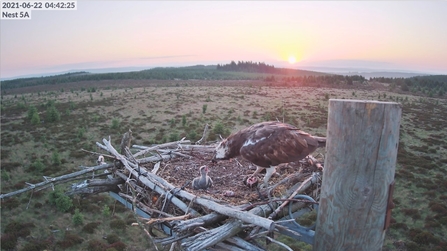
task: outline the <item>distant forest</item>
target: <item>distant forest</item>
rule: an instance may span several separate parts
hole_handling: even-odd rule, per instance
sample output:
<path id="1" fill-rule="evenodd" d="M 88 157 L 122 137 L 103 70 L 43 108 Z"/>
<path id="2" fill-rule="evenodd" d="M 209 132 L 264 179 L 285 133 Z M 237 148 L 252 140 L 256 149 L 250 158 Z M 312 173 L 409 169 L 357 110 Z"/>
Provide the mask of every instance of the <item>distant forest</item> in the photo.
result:
<path id="1" fill-rule="evenodd" d="M 323 84 L 331 85 L 340 84 L 364 84 L 366 80 L 363 76 L 356 75 L 346 76 L 309 71 L 283 68 L 275 68 L 274 66 L 259 62 L 243 61 L 231 61 L 231 63 L 222 65 L 210 65 L 208 66 L 200 65 L 185 67 L 161 67 L 140 71 L 120 73 L 112 73 L 94 74 L 86 72 L 77 72 L 45 77 L 25 78 L 3 81 L 1 83 L 2 94 L 5 94 L 8 89 L 41 85 L 51 85 L 85 81 L 118 80 L 130 79 L 139 80 L 143 79 L 164 80 L 259 80 L 264 81 L 278 85 L 294 85 Z M 403 91 L 417 93 L 421 93 L 430 96 L 443 96 L 447 91 L 447 75 L 431 75 L 429 76 L 420 76 L 408 78 L 370 78 L 369 81 L 375 81 L 383 83 L 388 83 L 393 90 L 399 88 Z"/>
<path id="2" fill-rule="evenodd" d="M 245 62 L 243 61 L 239 61 L 236 65 L 235 61 L 231 61 L 231 63 L 229 64 L 222 65 L 218 64 L 216 68 L 217 70 L 224 71 L 231 71 L 248 72 L 263 73 L 278 74 L 282 74 L 277 70 L 281 70 L 274 67 L 274 66 L 259 62 L 259 63 L 249 61 Z"/>
<path id="3" fill-rule="evenodd" d="M 236 61 L 231 61 L 231 63 L 223 65 L 218 64 L 216 68 L 218 71 L 237 72 L 259 73 L 266 74 L 290 75 L 294 75 L 303 76 L 303 72 L 310 73 L 304 75 L 308 76 L 312 76 L 333 75 L 327 73 L 307 71 L 294 69 L 284 68 L 276 68 L 272 65 L 269 65 L 262 62 L 242 61 L 234 62 Z"/>

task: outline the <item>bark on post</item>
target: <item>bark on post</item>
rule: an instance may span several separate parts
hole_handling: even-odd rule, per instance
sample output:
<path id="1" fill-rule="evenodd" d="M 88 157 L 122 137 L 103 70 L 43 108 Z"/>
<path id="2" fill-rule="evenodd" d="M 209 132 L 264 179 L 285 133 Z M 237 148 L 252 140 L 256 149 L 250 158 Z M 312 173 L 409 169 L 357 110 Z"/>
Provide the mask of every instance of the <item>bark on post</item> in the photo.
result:
<path id="1" fill-rule="evenodd" d="M 384 226 L 387 207 L 389 185 L 393 183 L 399 138 L 399 130 L 401 114 L 401 108 L 398 103 L 388 102 L 349 100 L 338 100 L 330 99 L 329 108 L 325 165 L 314 243 L 314 250 L 318 251 L 329 250 L 382 250 L 386 230 Z"/>

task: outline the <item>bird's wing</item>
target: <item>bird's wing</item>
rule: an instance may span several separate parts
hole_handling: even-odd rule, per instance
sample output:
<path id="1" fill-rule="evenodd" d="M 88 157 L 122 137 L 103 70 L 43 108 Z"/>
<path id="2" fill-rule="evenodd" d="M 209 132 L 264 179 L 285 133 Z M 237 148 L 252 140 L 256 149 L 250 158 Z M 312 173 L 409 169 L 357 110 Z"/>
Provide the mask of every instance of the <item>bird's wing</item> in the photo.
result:
<path id="1" fill-rule="evenodd" d="M 276 166 L 281 163 L 286 163 L 302 159 L 315 149 L 318 144 L 317 140 L 313 140 L 312 136 L 306 133 L 301 131 L 294 127 L 285 125 L 287 126 L 275 127 L 266 126 L 258 130 L 250 137 L 246 141 L 246 142 L 241 149 L 241 156 L 259 166 L 264 167 Z"/>
<path id="2" fill-rule="evenodd" d="M 207 176 L 207 187 L 212 187 L 213 185 L 213 179 L 212 181 L 211 177 Z"/>
<path id="3" fill-rule="evenodd" d="M 199 184 L 199 179 L 201 178 L 197 177 L 195 178 L 194 178 L 191 185 L 193 189 L 198 190 L 196 189 L 200 189 Z"/>
<path id="4" fill-rule="evenodd" d="M 274 137 L 279 141 L 290 139 L 294 141 L 302 147 L 305 148 L 309 147 L 308 146 L 308 138 L 313 136 L 293 126 L 292 125 L 274 121 L 269 123 L 265 125 L 264 130 L 258 130 L 257 133 L 264 134 L 271 134 L 275 131 Z"/>

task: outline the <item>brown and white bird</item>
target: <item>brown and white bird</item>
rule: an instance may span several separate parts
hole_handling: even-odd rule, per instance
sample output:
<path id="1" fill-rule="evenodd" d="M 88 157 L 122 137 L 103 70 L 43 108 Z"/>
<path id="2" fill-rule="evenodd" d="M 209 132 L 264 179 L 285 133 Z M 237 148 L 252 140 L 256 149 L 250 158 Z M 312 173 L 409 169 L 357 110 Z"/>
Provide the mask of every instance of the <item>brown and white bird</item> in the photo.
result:
<path id="1" fill-rule="evenodd" d="M 207 166 L 201 166 L 199 170 L 200 170 L 200 176 L 193 179 L 192 184 L 192 188 L 196 190 L 201 189 L 206 189 L 212 186 L 213 185 L 213 181 L 212 180 L 207 174 L 209 170 Z"/>
<path id="2" fill-rule="evenodd" d="M 273 121 L 269 122 L 262 122 L 243 129 L 231 135 L 222 141 L 216 148 L 213 160 L 225 160 L 236 157 L 240 155 L 245 159 L 256 165 L 257 169 L 252 176 L 256 175 L 265 167 L 266 173 L 262 187 L 267 187 L 270 178 L 274 172 L 276 166 L 282 163 L 287 163 L 297 161 L 304 158 L 313 152 L 319 147 L 325 147 L 326 143 L 326 138 L 313 136 L 289 124 Z"/>

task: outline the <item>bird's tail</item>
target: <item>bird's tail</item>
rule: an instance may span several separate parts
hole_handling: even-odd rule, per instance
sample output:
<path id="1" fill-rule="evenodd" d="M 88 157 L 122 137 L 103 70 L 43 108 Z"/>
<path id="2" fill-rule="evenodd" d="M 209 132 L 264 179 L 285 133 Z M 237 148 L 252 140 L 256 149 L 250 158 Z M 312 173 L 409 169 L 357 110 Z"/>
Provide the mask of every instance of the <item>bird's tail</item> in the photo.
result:
<path id="1" fill-rule="evenodd" d="M 313 136 L 313 138 L 315 138 L 318 142 L 318 147 L 325 147 L 326 145 L 326 138 L 324 137 L 319 137 Z"/>

